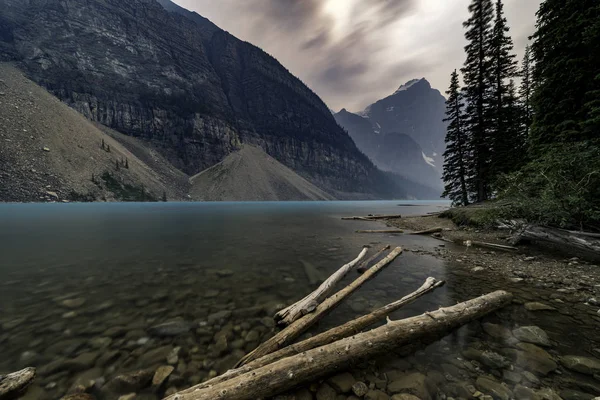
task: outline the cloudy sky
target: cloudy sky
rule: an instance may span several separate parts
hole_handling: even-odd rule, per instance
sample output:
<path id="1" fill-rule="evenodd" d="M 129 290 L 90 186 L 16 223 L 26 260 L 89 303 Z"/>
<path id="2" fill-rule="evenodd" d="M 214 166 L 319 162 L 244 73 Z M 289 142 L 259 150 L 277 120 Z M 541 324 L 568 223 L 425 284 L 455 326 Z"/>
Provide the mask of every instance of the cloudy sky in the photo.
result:
<path id="1" fill-rule="evenodd" d="M 274 56 L 293 73 L 304 81 L 336 112 L 343 107 L 353 111 L 362 110 L 365 106 L 394 92 L 399 85 L 413 78 L 426 77 L 434 87 L 444 92 L 448 85 L 451 71 L 462 66 L 464 59 L 464 33 L 462 23 L 468 16 L 467 7 L 471 0 L 174 0 L 180 5 L 202 15 L 239 38 L 257 45 Z M 535 14 L 541 0 L 505 0 L 505 9 L 516 51 L 520 61 L 528 36 L 534 32 Z"/>

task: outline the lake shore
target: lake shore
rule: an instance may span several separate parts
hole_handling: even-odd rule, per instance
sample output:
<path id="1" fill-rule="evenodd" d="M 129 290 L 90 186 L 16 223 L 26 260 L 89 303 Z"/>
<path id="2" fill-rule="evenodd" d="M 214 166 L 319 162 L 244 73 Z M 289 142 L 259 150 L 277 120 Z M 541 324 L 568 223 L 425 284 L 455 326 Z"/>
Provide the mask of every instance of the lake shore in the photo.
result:
<path id="1" fill-rule="evenodd" d="M 574 292 L 578 293 L 584 301 L 595 296 L 593 295 L 600 290 L 600 266 L 582 259 L 552 253 L 548 249 L 529 246 L 518 246 L 518 251 L 502 251 L 472 247 L 467 248 L 463 243 L 469 240 L 503 245 L 507 245 L 506 239 L 508 235 L 506 231 L 458 226 L 451 219 L 436 215 L 426 215 L 424 216 L 411 216 L 403 218 L 386 220 L 387 225 L 411 231 L 420 231 L 440 227 L 445 230 L 439 234 L 440 245 L 436 251 L 418 250 L 450 262 L 460 263 L 472 267 L 472 272 L 499 274 L 516 283 L 524 281 L 531 284 Z"/>

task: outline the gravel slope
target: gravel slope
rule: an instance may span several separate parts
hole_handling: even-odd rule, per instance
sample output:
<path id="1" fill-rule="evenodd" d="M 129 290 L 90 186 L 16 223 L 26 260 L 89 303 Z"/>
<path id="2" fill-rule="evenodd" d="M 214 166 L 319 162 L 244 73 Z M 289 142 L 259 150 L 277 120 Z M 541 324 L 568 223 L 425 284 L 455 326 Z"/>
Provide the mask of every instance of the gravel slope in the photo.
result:
<path id="1" fill-rule="evenodd" d="M 149 198 L 162 198 L 164 191 L 170 200 L 187 198 L 187 190 L 172 184 L 175 176 L 186 179 L 184 174 L 156 172 L 118 142 L 103 132 L 85 118 L 27 78 L 11 64 L 0 64 L 0 201 L 21 202 L 44 201 L 101 200 L 109 201 L 122 199 L 122 191 L 109 188 L 100 177 L 108 171 L 118 184 L 129 187 L 130 191 L 145 191 Z M 128 169 L 121 165 L 117 171 L 116 163 L 128 159 Z M 103 139 L 107 147 L 102 149 L 101 144 Z M 110 152 L 105 150 L 110 145 Z M 92 174 L 95 178 L 92 183 Z"/>
<path id="2" fill-rule="evenodd" d="M 208 201 L 232 201 L 242 199 L 249 201 L 277 201 L 300 200 L 332 200 L 332 197 L 268 155 L 261 148 L 245 145 L 241 150 L 230 155 L 216 165 L 194 176 L 189 180 L 192 184 L 191 194 L 193 198 Z"/>

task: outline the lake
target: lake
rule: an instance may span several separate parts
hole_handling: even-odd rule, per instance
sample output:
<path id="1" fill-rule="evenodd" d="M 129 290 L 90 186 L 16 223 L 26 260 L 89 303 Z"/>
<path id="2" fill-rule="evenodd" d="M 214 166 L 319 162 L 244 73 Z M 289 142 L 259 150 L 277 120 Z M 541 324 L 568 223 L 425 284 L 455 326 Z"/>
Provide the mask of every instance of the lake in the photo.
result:
<path id="1" fill-rule="evenodd" d="M 373 251 L 387 244 L 408 249 L 318 325 L 314 331 L 324 330 L 396 300 L 418 288 L 428 276 L 447 280 L 448 285 L 393 314 L 392 319 L 415 315 L 499 289 L 512 290 L 518 302 L 551 299 L 552 290 L 507 281 L 494 276 L 473 277 L 470 267 L 447 262 L 433 256 L 443 243 L 428 237 L 381 234 L 363 235 L 355 233 L 355 229 L 382 229 L 383 223 L 340 220 L 342 216 L 377 214 L 418 215 L 445 209 L 447 202 L 362 202 L 71 204 L 0 204 L 0 375 L 27 366 L 38 366 L 38 379 L 27 395 L 32 399 L 56 399 L 82 385 L 101 399 L 137 391 L 138 398 L 157 399 L 177 389 L 183 389 L 227 370 L 242 356 L 270 336 L 273 329 L 272 315 L 276 310 L 299 299 L 315 288 L 309 284 L 303 265 L 312 265 L 324 278 L 358 255 L 364 245 L 370 245 Z M 456 398 L 469 391 L 478 375 L 489 373 L 515 390 L 515 385 L 569 390 L 600 395 L 600 383 L 590 374 L 554 373 L 559 354 L 581 353 L 581 346 L 591 349 L 599 346 L 598 325 L 586 311 L 548 314 L 530 314 L 517 304 L 487 318 L 490 329 L 534 325 L 545 330 L 555 344 L 540 353 L 535 348 L 520 348 L 489 332 L 476 322 L 411 357 L 400 370 L 420 373 L 435 381 L 438 390 Z M 112 378 L 122 373 L 155 368 L 168 362 L 175 368 L 161 388 L 116 387 Z M 156 331 L 153 327 L 174 320 L 175 334 Z M 488 360 L 482 353 L 493 351 L 503 359 Z M 400 356 L 390 355 L 381 362 L 398 363 Z M 355 374 L 367 374 L 368 366 L 361 365 Z M 352 271 L 343 282 L 349 282 L 358 275 Z M 461 352 L 473 350 L 466 359 Z M 517 371 L 512 377 L 504 371 Z M 531 376 L 520 372 L 533 371 Z"/>

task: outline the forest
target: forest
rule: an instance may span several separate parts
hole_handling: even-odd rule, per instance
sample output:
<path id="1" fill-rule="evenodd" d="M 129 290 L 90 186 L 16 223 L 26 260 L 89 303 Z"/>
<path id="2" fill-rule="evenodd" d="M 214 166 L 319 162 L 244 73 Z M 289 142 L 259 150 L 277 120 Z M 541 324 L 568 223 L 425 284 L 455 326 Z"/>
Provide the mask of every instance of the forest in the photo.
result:
<path id="1" fill-rule="evenodd" d="M 457 206 L 486 202 L 503 205 L 492 209 L 504 218 L 522 218 L 532 222 L 564 228 L 600 231 L 600 3 L 596 0 L 544 0 L 538 10 L 535 30 L 530 37 L 521 64 L 517 60 L 502 0 L 473 0 L 469 6 L 470 17 L 463 25 L 468 43 L 465 48 L 466 59 L 462 68 L 452 73 L 447 96 L 447 146 L 443 176 L 446 196 Z"/>

